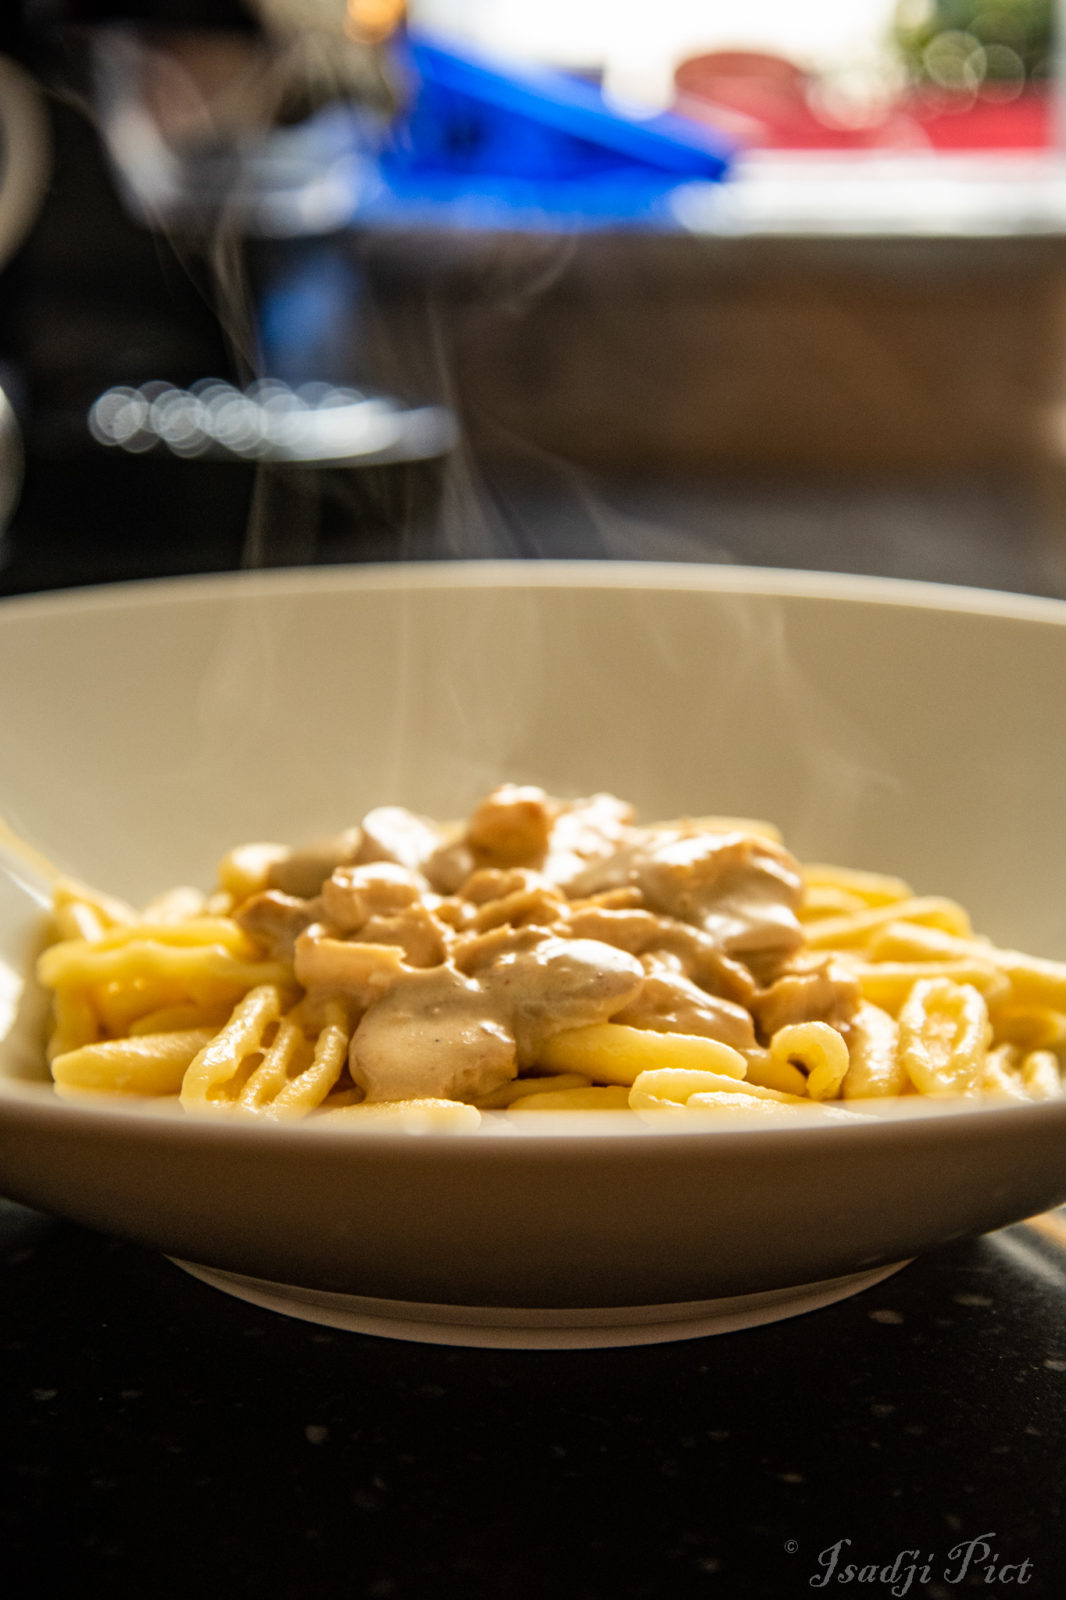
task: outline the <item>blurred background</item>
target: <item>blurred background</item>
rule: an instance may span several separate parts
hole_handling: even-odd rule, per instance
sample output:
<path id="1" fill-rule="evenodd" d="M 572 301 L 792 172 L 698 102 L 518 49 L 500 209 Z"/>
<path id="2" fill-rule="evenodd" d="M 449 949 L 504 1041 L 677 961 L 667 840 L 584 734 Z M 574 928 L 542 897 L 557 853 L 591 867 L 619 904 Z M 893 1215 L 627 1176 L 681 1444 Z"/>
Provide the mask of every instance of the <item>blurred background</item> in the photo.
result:
<path id="1" fill-rule="evenodd" d="M 546 556 L 725 561 L 895 575 L 1066 595 L 1066 89 L 1059 0 L 563 0 L 63 0 L 11 0 L 0 15 L 0 539 L 0 594 L 158 574 L 312 562 Z"/>

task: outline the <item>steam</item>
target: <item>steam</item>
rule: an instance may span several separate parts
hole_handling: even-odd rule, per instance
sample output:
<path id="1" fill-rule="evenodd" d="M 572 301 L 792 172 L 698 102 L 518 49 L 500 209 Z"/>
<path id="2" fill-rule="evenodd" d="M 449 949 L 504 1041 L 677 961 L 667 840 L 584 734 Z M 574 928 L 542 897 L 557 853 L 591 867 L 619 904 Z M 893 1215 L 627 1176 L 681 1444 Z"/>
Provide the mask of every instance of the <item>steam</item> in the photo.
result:
<path id="1" fill-rule="evenodd" d="M 589 472 L 533 444 L 498 416 L 473 419 L 507 473 L 489 472 L 466 440 L 439 466 L 335 469 L 260 461 L 248 469 L 253 476 L 242 568 L 310 565 L 330 555 L 326 524 L 350 526 L 340 553 L 398 561 L 540 560 L 565 555 L 605 564 L 621 561 L 669 563 L 673 574 L 649 568 L 648 582 L 684 585 L 691 564 L 730 562 L 731 550 L 708 510 L 706 526 L 687 528 L 611 504 L 611 492 Z M 700 737 L 712 750 L 659 751 L 651 730 L 633 729 L 650 753 L 641 806 L 675 812 L 681 797 L 692 811 L 751 812 L 751 798 L 733 779 L 729 745 L 739 736 L 767 743 L 743 764 L 763 794 L 775 793 L 774 772 L 786 774 L 773 815 L 795 850 L 848 856 L 864 802 L 894 785 L 887 759 L 828 686 L 807 681 L 797 667 L 784 612 L 766 595 L 736 595 L 714 607 L 714 675 L 693 682 L 691 645 L 658 621 L 637 588 L 620 606 L 633 653 L 630 668 L 672 684 L 677 696 L 698 700 Z M 435 764 L 434 785 L 463 808 L 500 779 L 537 782 L 563 793 L 620 786 L 589 737 L 580 762 L 552 754 L 551 721 L 572 734 L 570 707 L 545 705 L 542 685 L 551 648 L 580 652 L 581 607 L 559 590 L 550 640 L 545 636 L 542 605 L 514 611 L 507 670 L 512 700 L 502 706 L 476 637 L 451 644 L 456 655 L 442 660 L 420 602 L 401 607 L 378 678 L 391 699 L 384 750 L 377 751 L 378 801 L 408 802 L 425 790 L 426 760 Z M 249 751 L 278 735 L 272 724 L 273 687 L 295 642 L 275 638 L 259 605 L 235 604 L 230 625 L 202 664 L 203 780 L 212 782 L 234 747 Z M 153 219 L 181 264 L 210 300 L 230 349 L 238 384 L 265 379 L 248 262 L 248 196 L 217 193 L 211 227 L 196 239 L 162 214 Z M 362 314 L 362 350 L 381 387 L 469 412 L 457 364 L 454 308 L 425 272 L 422 304 L 408 288 L 409 325 L 398 327 L 384 306 L 368 305 Z M 479 316 L 505 322 L 533 315 L 581 260 L 578 234 L 543 233 L 478 240 Z M 292 45 L 255 63 L 247 96 L 264 128 L 293 104 L 324 92 L 320 40 L 308 55 Z M 173 61 L 164 76 L 202 141 L 242 146 L 228 106 L 219 120 Z M 586 704 L 603 717 L 617 715 L 622 683 L 585 686 Z M 419 748 L 428 698 L 449 740 L 431 751 Z M 390 253 L 424 250 L 425 240 L 380 245 L 387 275 Z M 351 817 L 314 815 L 296 828 L 351 822 Z M 145 76 L 144 60 L 125 63 L 139 84 Z"/>

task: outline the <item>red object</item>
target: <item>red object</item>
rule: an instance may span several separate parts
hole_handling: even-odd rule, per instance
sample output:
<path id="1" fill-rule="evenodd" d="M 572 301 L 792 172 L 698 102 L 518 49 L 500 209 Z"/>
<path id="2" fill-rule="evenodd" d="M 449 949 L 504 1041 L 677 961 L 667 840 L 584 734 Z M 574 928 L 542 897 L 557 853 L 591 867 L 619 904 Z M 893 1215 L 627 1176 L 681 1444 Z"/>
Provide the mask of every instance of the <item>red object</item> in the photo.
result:
<path id="1" fill-rule="evenodd" d="M 803 69 L 785 58 L 758 52 L 721 51 L 698 56 L 681 64 L 675 75 L 676 111 L 699 120 L 709 121 L 751 147 L 767 149 L 880 150 L 1039 150 L 1051 147 L 1053 136 L 1052 98 L 1046 86 L 1029 88 L 1011 102 L 979 97 L 971 101 L 917 92 L 908 95 L 874 123 L 845 127 L 820 116 L 810 94 L 814 81 Z"/>
<path id="2" fill-rule="evenodd" d="M 936 150 L 1040 150 L 1052 147 L 1054 133 L 1051 93 L 1042 86 L 1028 89 L 1011 102 L 1000 102 L 980 98 L 964 109 L 955 110 L 929 104 L 917 96 L 904 106 Z"/>

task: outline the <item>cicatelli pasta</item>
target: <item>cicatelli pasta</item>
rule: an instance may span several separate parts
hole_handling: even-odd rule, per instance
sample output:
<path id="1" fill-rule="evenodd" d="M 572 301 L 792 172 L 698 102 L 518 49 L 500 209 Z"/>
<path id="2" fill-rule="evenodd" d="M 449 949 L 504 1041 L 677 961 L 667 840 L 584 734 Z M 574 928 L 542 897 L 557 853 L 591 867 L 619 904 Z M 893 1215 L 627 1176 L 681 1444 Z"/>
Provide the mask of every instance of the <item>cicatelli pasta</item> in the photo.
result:
<path id="1" fill-rule="evenodd" d="M 170 890 L 141 912 L 67 881 L 54 893 L 54 940 L 40 958 L 39 978 L 54 994 L 48 1054 L 58 1094 L 170 1097 L 192 1114 L 311 1120 L 330 1127 L 476 1128 L 483 1116 L 527 1119 L 540 1112 L 622 1110 L 649 1120 L 678 1115 L 788 1117 L 917 1096 L 1024 1103 L 1061 1096 L 1066 1055 L 1066 965 L 999 948 L 973 931 L 965 909 L 949 899 L 918 896 L 897 877 L 795 861 L 771 824 L 721 816 L 638 825 L 629 806 L 609 795 L 561 802 L 532 787 L 499 787 L 461 824 L 438 824 L 397 807 L 379 807 L 347 832 L 304 849 L 253 843 L 229 852 L 212 891 Z"/>

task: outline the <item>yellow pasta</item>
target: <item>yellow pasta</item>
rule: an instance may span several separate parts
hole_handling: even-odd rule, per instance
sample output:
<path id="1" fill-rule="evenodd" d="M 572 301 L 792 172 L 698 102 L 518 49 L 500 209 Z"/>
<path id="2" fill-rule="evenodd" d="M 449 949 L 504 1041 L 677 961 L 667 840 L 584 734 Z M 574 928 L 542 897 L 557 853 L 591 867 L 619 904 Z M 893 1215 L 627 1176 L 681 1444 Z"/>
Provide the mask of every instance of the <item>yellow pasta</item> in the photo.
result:
<path id="1" fill-rule="evenodd" d="M 552 1111 L 582 1111 L 627 1110 L 630 1104 L 630 1092 L 625 1086 L 610 1085 L 604 1086 L 572 1087 L 568 1089 L 545 1090 L 520 1097 L 513 1101 L 509 1108 L 513 1112 Z"/>
<path id="2" fill-rule="evenodd" d="M 970 921 L 964 909 L 951 900 L 927 897 L 911 899 L 811 923 L 807 926 L 806 937 L 808 946 L 813 949 L 846 949 L 866 944 L 871 936 L 891 922 L 926 924 L 954 935 L 968 935 L 971 931 Z"/>
<path id="3" fill-rule="evenodd" d="M 188 886 L 179 886 L 165 891 L 153 899 L 142 911 L 139 921 L 143 924 L 188 929 L 195 919 L 205 913 L 210 917 L 204 894 L 195 888 Z"/>
<path id="4" fill-rule="evenodd" d="M 812 1100 L 822 1100 L 834 1097 L 840 1088 L 849 1068 L 848 1049 L 840 1032 L 822 1021 L 811 1021 L 784 1026 L 774 1034 L 770 1043 L 771 1058 L 780 1063 L 789 1062 L 800 1066 L 806 1071 L 806 1091 Z"/>
<path id="5" fill-rule="evenodd" d="M 199 1028 L 209 1028 L 213 1035 L 220 1030 L 226 1021 L 232 1008 L 184 1003 L 162 1007 L 139 1016 L 129 1024 L 129 1034 L 133 1036 L 149 1033 L 164 1033 Z"/>
<path id="6" fill-rule="evenodd" d="M 808 892 L 823 889 L 835 890 L 854 896 L 869 906 L 879 906 L 909 899 L 913 896 L 913 890 L 907 882 L 897 877 L 860 870 L 819 863 L 804 865 L 802 869 L 803 879 Z"/>
<path id="7" fill-rule="evenodd" d="M 44 951 L 38 969 L 41 981 L 51 987 L 103 987 L 111 982 L 128 986 L 141 979 L 158 979 L 188 993 L 192 999 L 212 997 L 229 989 L 238 993 L 256 983 L 283 983 L 291 978 L 289 971 L 278 963 L 241 960 L 222 945 L 175 945 L 149 939 L 100 950 L 95 944 L 68 941 Z"/>
<path id="8" fill-rule="evenodd" d="M 1058 1058 L 1051 1051 L 1033 1051 L 1027 1053 L 1017 1045 L 1003 1044 L 989 1051 L 981 1083 L 982 1090 L 999 1094 L 1011 1099 L 1024 1102 L 1035 1100 L 1062 1098 L 1064 1092 Z"/>
<path id="9" fill-rule="evenodd" d="M 980 1088 L 983 1093 L 1015 1100 L 1026 1100 L 1030 1097 L 1024 1086 L 1022 1078 L 1022 1053 L 1018 1045 L 1000 1044 L 988 1050 L 980 1080 Z"/>
<path id="10" fill-rule="evenodd" d="M 254 843 L 236 847 L 223 858 L 217 869 L 219 887 L 238 901 L 243 900 L 267 887 L 270 867 L 287 854 L 283 846 L 266 843 Z"/>
<path id="11" fill-rule="evenodd" d="M 867 909 L 869 903 L 859 895 L 848 890 L 830 885 L 807 885 L 798 913 L 801 921 L 807 923 L 817 922 L 831 917 L 848 916 Z"/>
<path id="12" fill-rule="evenodd" d="M 591 1088 L 591 1078 L 579 1073 L 558 1073 L 545 1076 L 512 1079 L 487 1095 L 481 1096 L 476 1101 L 478 1108 L 483 1110 L 511 1108 L 518 1101 L 532 1095 L 548 1093 L 560 1093 L 577 1089 Z"/>
<path id="13" fill-rule="evenodd" d="M 334 1108 L 327 1104 L 317 1120 L 319 1126 L 392 1127 L 409 1132 L 469 1132 L 478 1129 L 481 1119 L 480 1112 L 472 1105 L 447 1099 L 416 1097 L 397 1101 L 350 1104 Z"/>
<path id="14" fill-rule="evenodd" d="M 719 1091 L 698 1093 L 692 1096 L 686 1104 L 686 1109 L 691 1113 L 708 1112 L 737 1115 L 748 1117 L 752 1115 L 777 1119 L 792 1117 L 805 1102 L 799 1101 L 767 1100 L 735 1092 Z"/>
<path id="15" fill-rule="evenodd" d="M 1041 1099 L 1060 1099 L 1064 1093 L 1059 1059 L 1052 1051 L 1038 1050 L 1029 1053 L 1023 1059 L 1021 1073 L 1023 1087 L 1030 1098 Z"/>
<path id="16" fill-rule="evenodd" d="M 255 957 L 255 945 L 237 924 L 227 918 L 198 916 L 176 921 L 143 920 L 106 929 L 91 941 L 91 952 L 80 951 L 78 941 L 60 943 L 51 947 L 44 958 L 46 968 L 89 954 L 95 959 L 105 952 L 121 952 L 128 949 L 136 950 L 146 943 L 178 946 L 221 947 L 236 957 L 248 960 Z"/>
<path id="17" fill-rule="evenodd" d="M 760 1049 L 747 1053 L 748 1068 L 745 1082 L 791 1095 L 802 1096 L 807 1095 L 807 1079 L 803 1072 L 787 1058 L 776 1057 L 768 1050 Z"/>
<path id="18" fill-rule="evenodd" d="M 561 1031 L 547 1040 L 540 1053 L 540 1063 L 551 1070 L 584 1072 L 594 1082 L 630 1086 L 640 1073 L 656 1067 L 691 1067 L 736 1078 L 744 1077 L 747 1065 L 742 1054 L 718 1041 L 690 1035 L 661 1033 L 606 1022 L 579 1029 Z"/>
<path id="19" fill-rule="evenodd" d="M 997 1039 L 1021 1045 L 1031 1050 L 1057 1048 L 1066 1045 L 1066 1013 L 1042 1006 L 1006 1003 L 992 1008 L 992 1021 Z"/>
<path id="20" fill-rule="evenodd" d="M 293 1115 L 303 1116 L 322 1106 L 340 1078 L 347 1061 L 349 1034 L 345 1010 L 340 1004 L 335 1003 L 327 1009 L 327 1020 L 316 1041 L 310 1062 L 299 1071 L 279 1083 L 267 1109 L 271 1116 Z"/>
<path id="21" fill-rule="evenodd" d="M 902 878 L 822 864 L 799 867 L 772 825 L 734 817 L 696 817 L 639 827 L 613 796 L 557 802 L 533 787 L 501 786 L 462 824 L 437 824 L 390 806 L 368 814 L 360 826 L 299 852 L 274 844 L 239 845 L 222 860 L 214 890 L 167 890 L 140 912 L 76 883 L 55 883 L 52 943 L 39 958 L 39 978 L 54 994 L 48 1053 L 57 1094 L 177 1097 L 184 1110 L 355 1128 L 468 1131 L 487 1118 L 565 1111 L 671 1116 L 849 1117 L 839 1106 L 925 1095 L 1026 1103 L 1062 1097 L 1066 1039 L 1066 965 L 997 946 L 973 931 L 966 911 L 953 899 L 916 895 Z"/>
<path id="22" fill-rule="evenodd" d="M 899 1053 L 899 1029 L 896 1020 L 879 1007 L 867 1001 L 860 1006 L 850 1024 L 848 1044 L 849 1064 L 841 1086 L 842 1098 L 848 1099 L 895 1097 L 904 1092 L 908 1081 Z"/>
<path id="23" fill-rule="evenodd" d="M 973 987 L 991 1004 L 1009 999 L 1012 993 L 1010 981 L 1003 972 L 989 962 L 978 959 L 947 959 L 939 961 L 879 961 L 856 962 L 853 969 L 864 998 L 892 1013 L 898 1013 L 917 983 L 933 976 L 958 984 Z"/>
<path id="24" fill-rule="evenodd" d="M 891 958 L 987 963 L 1009 982 L 1012 1001 L 1016 1003 L 1066 1012 L 1066 964 L 1031 956 L 1015 950 L 998 948 L 986 942 L 956 938 L 934 930 L 893 924 L 888 925 L 870 952 L 880 959 Z"/>
<path id="25" fill-rule="evenodd" d="M 281 993 L 275 985 L 263 985 L 252 990 L 238 1005 L 229 1021 L 218 1034 L 203 1046 L 185 1073 L 181 1089 L 181 1100 L 186 1109 L 201 1109 L 215 1105 L 235 1105 L 244 1086 L 258 1065 L 263 1054 L 265 1037 L 270 1025 L 278 1020 L 282 1006 Z"/>
<path id="26" fill-rule="evenodd" d="M 289 1018 L 282 1018 L 278 1023 L 268 1047 L 264 1051 L 262 1059 L 236 1091 L 235 1102 L 243 1110 L 259 1110 L 276 1103 L 277 1096 L 290 1081 L 300 1075 L 307 1063 L 307 1042 L 299 1026 Z M 239 1076 L 235 1070 L 234 1081 L 239 1083 Z"/>
<path id="27" fill-rule="evenodd" d="M 762 1100 L 786 1103 L 802 1103 L 800 1097 L 733 1078 L 728 1075 L 698 1069 L 666 1067 L 640 1072 L 629 1092 L 629 1104 L 634 1109 L 653 1109 L 657 1102 L 684 1106 L 700 1095 L 738 1095 L 747 1100 Z"/>
<path id="28" fill-rule="evenodd" d="M 56 1057 L 97 1041 L 101 1032 L 100 1021 L 87 992 L 75 987 L 57 989 L 53 1004 L 53 1030 L 47 1046 L 47 1055 L 50 1062 Z"/>
<path id="29" fill-rule="evenodd" d="M 105 1035 L 116 1037 L 132 1032 L 136 1023 L 147 1017 L 176 1008 L 185 1000 L 187 991 L 182 983 L 174 979 L 142 974 L 110 979 L 91 988 L 93 1006 Z"/>
<path id="30" fill-rule="evenodd" d="M 916 982 L 900 1012 L 900 1054 L 903 1067 L 917 1090 L 929 1094 L 957 1094 L 970 1092 L 980 1085 L 985 1068 L 991 1033 L 987 1006 L 981 994 L 973 986 L 938 977 Z"/>
<path id="31" fill-rule="evenodd" d="M 53 888 L 53 917 L 60 939 L 97 939 L 112 929 L 137 922 L 136 913 L 124 903 L 111 897 L 100 895 L 84 886 L 61 878 Z"/>
<path id="32" fill-rule="evenodd" d="M 178 1094 L 191 1062 L 210 1044 L 213 1031 L 200 1029 L 94 1043 L 56 1056 L 51 1063 L 53 1079 L 59 1093 L 108 1092 L 150 1096 Z"/>

